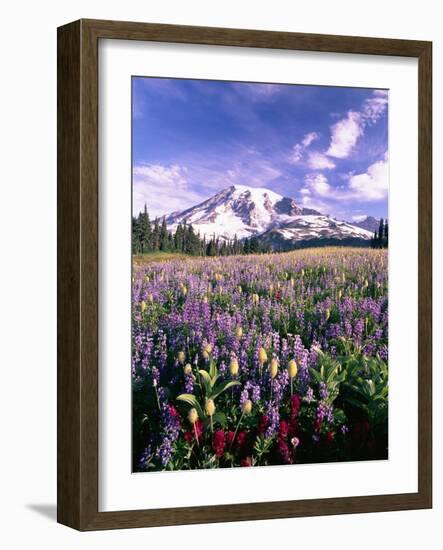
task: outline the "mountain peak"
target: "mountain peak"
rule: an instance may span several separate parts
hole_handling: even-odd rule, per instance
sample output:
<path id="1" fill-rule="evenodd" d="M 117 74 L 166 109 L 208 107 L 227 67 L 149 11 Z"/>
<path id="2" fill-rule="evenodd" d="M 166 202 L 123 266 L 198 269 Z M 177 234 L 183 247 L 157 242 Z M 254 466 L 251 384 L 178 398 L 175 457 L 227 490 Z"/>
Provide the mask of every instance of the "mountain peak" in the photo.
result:
<path id="1" fill-rule="evenodd" d="M 362 228 L 373 233 L 378 230 L 379 226 L 380 220 L 375 218 L 375 217 L 369 215 L 352 223 L 358 227 Z"/>
<path id="2" fill-rule="evenodd" d="M 295 241 L 300 237 L 309 240 L 317 237 L 322 238 L 337 234 L 346 236 L 355 235 L 357 239 L 368 239 L 372 235 L 363 229 L 347 224 L 340 223 L 333 218 L 329 218 L 312 209 L 306 209 L 298 205 L 294 199 L 286 197 L 266 188 L 254 187 L 243 185 L 231 185 L 199 204 L 180 212 L 174 212 L 165 219 L 169 229 L 174 231 L 178 224 L 192 224 L 195 230 L 209 238 L 214 236 L 226 239 L 232 239 L 236 236 L 240 239 L 256 236 L 265 237 L 272 233 L 272 240 L 277 235 L 279 239 Z"/>

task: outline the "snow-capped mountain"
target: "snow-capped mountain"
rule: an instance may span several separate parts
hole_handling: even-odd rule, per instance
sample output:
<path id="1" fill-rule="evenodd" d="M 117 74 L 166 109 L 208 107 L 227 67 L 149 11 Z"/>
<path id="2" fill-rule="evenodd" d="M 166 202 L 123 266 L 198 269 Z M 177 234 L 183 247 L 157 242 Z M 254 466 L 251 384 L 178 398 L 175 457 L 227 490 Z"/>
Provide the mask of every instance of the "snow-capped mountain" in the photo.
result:
<path id="1" fill-rule="evenodd" d="M 380 221 L 372 216 L 366 216 L 365 218 L 359 221 L 357 221 L 353 222 L 353 225 L 367 230 L 373 233 L 379 229 L 379 225 Z"/>
<path id="2" fill-rule="evenodd" d="M 296 244 L 301 246 L 330 245 L 338 244 L 349 245 L 361 245 L 370 240 L 372 233 L 364 229 L 355 226 L 347 222 L 338 220 L 329 216 L 319 215 L 302 215 L 280 225 L 272 228 L 261 234 L 260 238 L 262 242 L 283 250 L 292 248 Z"/>
<path id="3" fill-rule="evenodd" d="M 275 246 L 289 248 L 300 241 L 325 240 L 346 240 L 351 239 L 368 240 L 373 236 L 371 232 L 348 223 L 326 216 L 315 210 L 300 207 L 293 199 L 282 196 L 268 189 L 235 185 L 225 189 L 200 204 L 181 212 L 174 212 L 166 218 L 168 229 L 174 231 L 179 223 L 192 224 L 195 231 L 209 238 L 213 236 L 232 240 L 235 235 L 240 239 L 256 236 Z"/>

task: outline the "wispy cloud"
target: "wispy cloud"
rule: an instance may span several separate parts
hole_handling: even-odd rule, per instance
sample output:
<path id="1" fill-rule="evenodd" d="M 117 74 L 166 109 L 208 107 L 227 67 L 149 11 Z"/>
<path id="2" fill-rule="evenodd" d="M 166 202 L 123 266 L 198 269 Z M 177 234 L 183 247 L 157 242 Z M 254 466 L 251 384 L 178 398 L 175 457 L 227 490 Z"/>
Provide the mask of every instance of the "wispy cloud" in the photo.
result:
<path id="1" fill-rule="evenodd" d="M 133 170 L 133 213 L 136 214 L 142 210 L 145 204 L 148 204 L 148 210 L 152 216 L 160 216 L 178 209 L 182 209 L 191 206 L 200 200 L 200 195 L 189 189 L 185 167 L 177 165 L 166 166 L 145 164 L 146 165 L 136 165 Z"/>
<path id="2" fill-rule="evenodd" d="M 309 193 L 303 193 L 309 195 L 313 194 L 320 196 L 326 196 L 330 195 L 331 191 L 331 187 L 328 182 L 327 177 L 320 173 L 318 174 L 310 174 L 306 175 L 305 180 L 305 190 L 309 191 Z"/>
<path id="3" fill-rule="evenodd" d="M 341 186 L 331 186 L 324 174 L 320 173 L 315 173 L 307 174 L 305 178 L 305 185 L 300 191 L 303 197 L 308 197 L 312 200 L 316 198 L 327 199 L 334 202 L 338 201 L 371 202 L 376 202 L 386 199 L 388 193 L 389 175 L 388 157 L 386 152 L 383 158 L 368 166 L 367 171 L 357 174 L 350 174 L 346 183 Z"/>
<path id="4" fill-rule="evenodd" d="M 302 206 L 306 208 L 313 209 L 326 215 L 331 214 L 336 214 L 336 212 L 329 202 L 323 200 L 317 196 L 313 196 L 309 193 L 304 193 L 301 198 L 301 202 Z"/>
<path id="5" fill-rule="evenodd" d="M 152 78 L 142 78 L 141 81 L 145 90 L 149 92 L 159 94 L 164 97 L 166 96 L 172 98 L 182 100 L 186 100 L 188 96 L 183 87 L 183 81 L 179 79 L 161 78 Z"/>
<path id="6" fill-rule="evenodd" d="M 232 89 L 236 91 L 240 96 L 246 96 L 248 100 L 259 101 L 269 101 L 271 100 L 285 89 L 284 85 L 269 83 L 256 84 L 242 83 L 232 83 Z"/>
<path id="7" fill-rule="evenodd" d="M 312 142 L 320 138 L 317 132 L 309 132 L 309 133 L 305 135 L 301 143 L 302 143 L 303 147 L 306 148 L 310 146 Z"/>
<path id="8" fill-rule="evenodd" d="M 283 174 L 270 160 L 261 157 L 256 151 L 252 150 L 248 153 L 243 152 L 234 158 L 214 158 L 210 156 L 203 159 L 198 158 L 189 158 L 186 166 L 182 164 L 165 165 L 155 164 L 140 164 L 135 166 L 133 170 L 133 210 L 135 214 L 142 210 L 146 202 L 149 212 L 154 216 L 162 216 L 177 210 L 182 210 L 201 202 L 224 188 L 233 185 L 246 185 L 252 187 L 266 187 Z"/>
<path id="9" fill-rule="evenodd" d="M 309 153 L 308 159 L 308 166 L 312 169 L 316 170 L 329 169 L 334 169 L 336 165 L 332 160 L 322 153 L 316 151 Z"/>
<path id="10" fill-rule="evenodd" d="M 369 214 L 379 217 L 386 215 L 387 161 L 382 156 L 387 147 L 387 127 L 388 91 L 344 88 L 299 86 L 194 80 L 146 78 L 133 80 L 133 150 L 134 210 L 142 208 L 145 201 L 152 216 L 158 216 L 186 208 L 208 198 L 229 185 L 240 184 L 256 187 L 266 187 L 283 195 L 292 197 L 309 207 L 335 215 L 340 211 L 345 212 L 347 216 Z"/>
<path id="11" fill-rule="evenodd" d="M 388 90 L 374 90 L 372 97 L 366 99 L 363 105 L 362 114 L 362 119 L 365 124 L 374 124 L 382 117 L 386 110 L 388 106 Z"/>
<path id="12" fill-rule="evenodd" d="M 303 158 L 306 150 L 315 140 L 319 139 L 319 135 L 315 132 L 310 132 L 305 134 L 302 140 L 293 146 L 291 155 L 289 159 L 291 163 L 296 164 L 300 162 Z"/>
<path id="13" fill-rule="evenodd" d="M 355 194 L 354 195 L 356 199 L 368 201 L 377 201 L 385 199 L 388 193 L 389 177 L 389 169 L 387 157 L 386 155 L 385 158 L 369 166 L 366 172 L 351 176 L 348 184 L 350 192 Z"/>
<path id="14" fill-rule="evenodd" d="M 346 117 L 341 119 L 331 127 L 331 142 L 326 154 L 330 156 L 342 159 L 348 157 L 356 145 L 358 140 L 364 133 L 364 129 L 366 125 L 375 124 L 383 115 L 386 110 L 388 103 L 388 95 L 386 90 L 375 90 L 370 98 L 367 98 L 363 103 L 361 111 L 348 111 Z"/>
<path id="15" fill-rule="evenodd" d="M 356 144 L 358 139 L 363 133 L 360 113 L 352 111 L 349 111 L 346 118 L 340 120 L 331 127 L 331 142 L 326 154 L 330 156 L 342 159 L 348 157 L 350 153 Z"/>

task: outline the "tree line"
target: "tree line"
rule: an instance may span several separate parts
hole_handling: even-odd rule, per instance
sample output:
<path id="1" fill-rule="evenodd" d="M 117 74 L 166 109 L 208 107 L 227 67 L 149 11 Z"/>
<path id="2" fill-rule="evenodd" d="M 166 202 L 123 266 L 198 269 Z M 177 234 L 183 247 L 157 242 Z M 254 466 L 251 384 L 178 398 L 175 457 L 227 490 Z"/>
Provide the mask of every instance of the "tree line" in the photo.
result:
<path id="1" fill-rule="evenodd" d="M 384 220 L 381 217 L 378 230 L 375 231 L 373 236 L 371 239 L 371 248 L 388 248 L 388 237 L 389 233 L 388 226 L 388 220 Z"/>
<path id="2" fill-rule="evenodd" d="M 136 217 L 132 217 L 132 254 L 139 254 L 150 253 L 159 251 L 166 252 L 178 252 L 196 256 L 224 256 L 240 254 L 253 254 L 271 252 L 271 247 L 260 242 L 256 237 L 240 240 L 236 236 L 231 240 L 221 239 L 215 236 L 209 239 L 195 232 L 191 224 L 178 224 L 175 232 L 168 231 L 165 216 L 161 220 L 157 217 L 152 223 L 145 204 L 144 210 Z"/>

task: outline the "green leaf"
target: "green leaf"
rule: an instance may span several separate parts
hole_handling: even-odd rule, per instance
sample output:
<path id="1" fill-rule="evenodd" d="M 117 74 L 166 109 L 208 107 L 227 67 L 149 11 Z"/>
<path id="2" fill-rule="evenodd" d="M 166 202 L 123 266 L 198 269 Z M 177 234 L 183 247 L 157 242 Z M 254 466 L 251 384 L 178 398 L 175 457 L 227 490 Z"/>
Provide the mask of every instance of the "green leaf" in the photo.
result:
<path id="1" fill-rule="evenodd" d="M 200 375 L 205 388 L 205 392 L 208 399 L 211 393 L 212 385 L 211 379 L 207 371 L 203 370 L 198 371 Z"/>
<path id="2" fill-rule="evenodd" d="M 209 375 L 211 379 L 215 379 L 218 375 L 218 370 L 215 361 L 212 359 L 210 360 Z"/>
<path id="3" fill-rule="evenodd" d="M 197 399 L 193 394 L 182 394 L 177 397 L 177 400 L 185 402 L 193 407 L 197 410 L 199 417 L 203 420 L 205 417 L 205 415 L 202 408 Z"/>
<path id="4" fill-rule="evenodd" d="M 240 381 L 223 381 L 215 386 L 212 391 L 211 398 L 214 399 L 222 393 L 231 387 L 235 386 L 240 385 Z"/>
<path id="5" fill-rule="evenodd" d="M 349 404 L 353 405 L 358 408 L 366 412 L 368 412 L 368 408 L 365 404 L 358 400 L 353 398 L 347 398 L 346 400 Z"/>
<path id="6" fill-rule="evenodd" d="M 315 368 L 311 367 L 309 369 L 311 373 L 314 377 L 318 384 L 319 383 L 320 383 L 322 379 L 320 374 Z"/>
<path id="7" fill-rule="evenodd" d="M 227 423 L 227 419 L 225 414 L 222 412 L 216 412 L 213 416 L 213 422 L 214 424 L 218 423 L 219 424 L 223 427 L 226 427 Z"/>

